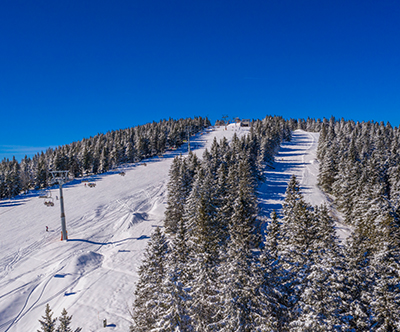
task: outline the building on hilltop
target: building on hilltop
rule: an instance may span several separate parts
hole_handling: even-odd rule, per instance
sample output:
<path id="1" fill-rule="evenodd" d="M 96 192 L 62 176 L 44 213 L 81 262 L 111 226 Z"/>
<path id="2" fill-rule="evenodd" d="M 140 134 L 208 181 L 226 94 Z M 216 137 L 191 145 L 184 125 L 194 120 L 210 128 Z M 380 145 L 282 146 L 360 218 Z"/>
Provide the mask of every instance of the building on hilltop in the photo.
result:
<path id="1" fill-rule="evenodd" d="M 242 119 L 240 123 L 241 127 L 249 127 L 250 125 L 250 119 Z"/>

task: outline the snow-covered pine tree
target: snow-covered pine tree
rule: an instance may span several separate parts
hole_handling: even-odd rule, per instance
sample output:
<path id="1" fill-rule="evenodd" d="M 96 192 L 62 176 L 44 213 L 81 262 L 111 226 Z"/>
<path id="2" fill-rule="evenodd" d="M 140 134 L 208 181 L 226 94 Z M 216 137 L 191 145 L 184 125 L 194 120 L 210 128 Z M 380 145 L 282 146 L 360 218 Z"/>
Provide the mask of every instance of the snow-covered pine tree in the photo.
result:
<path id="1" fill-rule="evenodd" d="M 289 273 L 289 277 L 285 286 L 286 296 L 288 301 L 286 304 L 291 315 L 291 320 L 295 321 L 298 317 L 300 313 L 299 302 L 304 289 L 305 282 L 311 263 L 311 258 L 313 247 L 313 243 L 316 236 L 316 226 L 314 221 L 313 210 L 311 206 L 306 203 L 300 191 L 299 184 L 293 174 L 288 184 L 282 210 L 281 227 L 282 235 L 278 247 L 282 265 Z"/>
<path id="2" fill-rule="evenodd" d="M 348 238 L 345 244 L 345 267 L 344 274 L 345 272 L 343 299 L 343 316 L 345 324 L 342 325 L 349 331 L 367 331 L 371 330 L 370 304 L 372 300 L 371 292 L 373 281 L 372 272 L 370 266 L 372 251 L 371 249 L 372 245 L 370 239 L 362 233 L 355 231 L 350 238 Z"/>
<path id="3" fill-rule="evenodd" d="M 31 159 L 26 156 L 25 156 L 21 162 L 20 165 L 20 172 L 21 188 L 23 192 L 27 193 L 28 191 L 32 186 L 32 178 L 33 178 L 32 174 L 32 170 Z M 1 191 L 0 193 L 0 198 L 1 196 Z M 1 188 L 1 183 L 0 186 Z"/>
<path id="4" fill-rule="evenodd" d="M 220 147 L 217 141 L 216 137 L 215 136 L 210 150 L 209 159 L 209 164 L 207 168 L 208 168 L 209 172 L 215 175 L 216 174 L 220 164 L 222 160 L 220 151 Z M 203 158 L 203 162 L 207 162 L 205 158 Z"/>
<path id="5" fill-rule="evenodd" d="M 216 221 L 215 221 L 218 226 L 218 232 L 220 251 L 219 249 L 220 254 L 225 247 L 229 236 L 228 231 L 228 226 L 232 210 L 231 199 L 227 183 L 228 173 L 228 169 L 226 161 L 222 162 L 217 171 L 217 181 L 215 193 L 216 203 Z"/>
<path id="6" fill-rule="evenodd" d="M 358 161 L 352 161 L 343 156 L 338 165 L 338 170 L 333 187 L 333 193 L 336 198 L 335 202 L 340 210 L 344 215 L 346 223 L 351 223 L 351 217 L 355 202 L 356 193 L 359 186 L 359 180 L 361 176 L 360 171 L 360 165 Z"/>
<path id="7" fill-rule="evenodd" d="M 89 174 L 92 170 L 93 160 L 92 151 L 90 146 L 90 142 L 89 140 L 85 140 L 83 144 L 83 150 L 81 153 L 81 158 L 82 170 L 84 174 Z"/>
<path id="8" fill-rule="evenodd" d="M 109 162 L 108 158 L 109 158 L 108 154 L 108 149 L 105 145 L 102 150 L 100 155 L 99 168 L 99 172 L 102 173 L 107 172 L 109 169 Z"/>
<path id="9" fill-rule="evenodd" d="M 45 314 L 42 318 L 44 320 L 39 320 L 41 326 L 41 330 L 36 330 L 39 332 L 53 332 L 55 331 L 57 318 L 52 318 L 53 313 L 48 303 L 47 305 L 46 303 Z"/>
<path id="10" fill-rule="evenodd" d="M 314 208 L 315 237 L 311 243 L 308 255 L 308 266 L 303 279 L 299 296 L 299 301 L 296 307 L 299 312 L 298 316 L 290 323 L 291 331 L 334 331 L 342 325 L 342 289 L 341 282 L 343 278 L 338 277 L 341 271 L 338 253 L 339 249 L 336 246 L 336 239 L 333 221 L 329 216 L 326 206 Z"/>
<path id="11" fill-rule="evenodd" d="M 167 204 L 164 223 L 165 228 L 168 233 L 175 233 L 177 229 L 177 224 L 182 217 L 184 212 L 184 204 L 186 197 L 187 192 L 185 190 L 185 194 L 182 198 L 182 192 L 181 173 L 182 157 L 178 156 L 174 158 L 169 171 L 169 179 L 167 187 L 168 188 L 167 199 Z"/>
<path id="12" fill-rule="evenodd" d="M 160 319 L 163 309 L 160 304 L 163 284 L 166 278 L 166 270 L 168 247 L 166 239 L 158 226 L 151 237 L 145 250 L 142 264 L 139 269 L 138 273 L 139 277 L 135 292 L 135 300 L 131 311 L 132 323 L 130 330 L 132 332 L 144 332 L 151 331 L 156 325 Z"/>
<path id="13" fill-rule="evenodd" d="M 321 187 L 328 193 L 332 193 L 332 186 L 334 183 L 337 172 L 338 157 L 339 153 L 337 145 L 336 135 L 334 129 L 332 122 L 326 129 L 326 133 L 322 131 L 319 138 L 319 142 L 317 152 L 317 157 L 320 163 L 319 166 L 318 182 Z"/>
<path id="14" fill-rule="evenodd" d="M 270 220 L 267 226 L 264 243 L 265 249 L 273 259 L 277 261 L 279 259 L 278 246 L 281 237 L 280 222 L 275 210 L 273 210 L 270 217 Z"/>
<path id="15" fill-rule="evenodd" d="M 10 197 L 12 197 L 16 196 L 21 192 L 22 188 L 20 176 L 20 166 L 18 162 L 16 160 L 14 156 L 9 165 L 9 175 L 8 173 L 9 179 L 9 189 Z"/>
<path id="16" fill-rule="evenodd" d="M 254 192 L 254 184 L 250 166 L 246 160 L 240 160 L 238 167 L 238 190 L 236 199 L 233 208 L 233 212 L 229 226 L 229 233 L 228 248 L 221 267 L 221 292 L 222 297 L 220 301 L 223 305 L 221 312 L 222 319 L 216 324 L 218 331 L 257 331 L 258 325 L 263 326 L 265 317 L 259 316 L 260 308 L 260 297 L 258 292 L 261 281 L 261 276 L 256 272 L 259 271 L 255 267 L 252 249 L 259 244 L 259 240 L 254 231 L 254 225 L 257 212 L 256 198 Z"/>
<path id="17" fill-rule="evenodd" d="M 262 277 L 260 286 L 258 288 L 258 293 L 260 297 L 259 302 L 259 318 L 256 324 L 260 331 L 271 331 L 282 332 L 287 330 L 288 316 L 287 309 L 285 305 L 286 301 L 284 297 L 285 293 L 282 287 L 287 277 L 285 272 L 279 262 L 279 258 L 269 250 L 275 241 L 274 237 L 271 233 L 265 240 L 265 244 L 261 251 L 259 259 L 258 274 Z M 276 214 L 274 214 L 274 219 L 276 218 Z"/>
<path id="18" fill-rule="evenodd" d="M 35 188 L 38 189 L 47 187 L 48 174 L 47 173 L 47 167 L 44 153 L 42 152 L 38 160 L 38 163 L 35 174 Z"/>
<path id="19" fill-rule="evenodd" d="M 176 222 L 176 231 L 172 239 L 169 252 L 166 258 L 166 273 L 163 279 L 158 298 L 160 310 L 156 326 L 152 331 L 173 332 L 177 331 L 188 332 L 193 330 L 190 308 L 191 304 L 191 300 L 188 287 L 187 286 L 193 277 L 190 267 L 191 258 L 190 255 L 190 246 L 188 243 L 188 227 L 186 218 L 182 217 Z"/>
<path id="20" fill-rule="evenodd" d="M 130 141 L 127 141 L 124 147 L 124 149 L 125 159 L 127 163 L 133 163 L 135 160 L 135 151 L 133 143 L 129 140 Z"/>
<path id="21" fill-rule="evenodd" d="M 400 331 L 400 250 L 399 245 L 400 236 L 399 227 L 393 216 L 388 213 L 380 218 L 377 228 L 377 233 L 375 237 L 375 249 L 371 261 L 371 268 L 374 275 L 374 283 L 371 290 L 372 300 L 370 304 L 372 313 L 373 330 L 381 332 L 388 331 Z"/>
<path id="22" fill-rule="evenodd" d="M 215 175 L 210 172 L 211 162 L 202 165 L 195 177 L 193 188 L 186 202 L 186 211 L 185 218 L 187 222 L 189 230 L 187 242 L 190 249 L 188 267 L 190 271 L 191 278 L 189 283 L 191 298 L 191 314 L 195 331 L 209 331 L 211 326 L 216 320 L 216 314 L 219 308 L 218 297 L 219 289 L 217 281 L 218 277 L 216 268 L 219 260 L 218 254 L 220 241 L 220 225 L 217 224 L 216 212 Z"/>
<path id="23" fill-rule="evenodd" d="M 187 290 L 179 279 L 180 279 L 180 272 L 172 267 L 168 269 L 167 275 L 163 282 L 162 292 L 159 298 L 161 310 L 157 325 L 154 329 L 146 331 L 157 332 L 189 332 L 193 331 L 192 320 L 190 315 L 189 306 L 190 297 Z"/>
<path id="24" fill-rule="evenodd" d="M 56 330 L 56 332 L 73 332 L 70 326 L 71 325 L 72 315 L 68 317 L 68 313 L 65 308 L 64 308 L 61 313 L 61 315 L 58 319 L 60 323 Z M 80 332 L 82 329 L 78 327 L 78 328 L 75 329 L 74 332 Z"/>
<path id="25" fill-rule="evenodd" d="M 164 223 L 167 233 L 175 234 L 177 230 L 177 224 L 184 214 L 184 208 L 186 201 L 191 189 L 193 179 L 192 176 L 192 172 L 187 164 L 187 158 L 175 157 L 171 166 L 169 174 L 167 204 Z M 190 160 L 193 163 L 195 163 L 193 156 Z"/>

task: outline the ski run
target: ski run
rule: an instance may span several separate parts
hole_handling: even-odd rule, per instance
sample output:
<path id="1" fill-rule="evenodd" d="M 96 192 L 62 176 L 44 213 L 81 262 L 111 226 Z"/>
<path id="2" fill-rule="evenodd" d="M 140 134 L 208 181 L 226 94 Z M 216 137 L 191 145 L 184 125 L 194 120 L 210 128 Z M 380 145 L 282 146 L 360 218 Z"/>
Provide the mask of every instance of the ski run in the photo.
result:
<path id="1" fill-rule="evenodd" d="M 73 315 L 72 325 L 82 327 L 84 331 L 97 331 L 103 328 L 103 320 L 107 319 L 109 330 L 128 331 L 131 321 L 129 312 L 134 299 L 135 284 L 138 278 L 137 270 L 141 263 L 143 251 L 155 227 L 163 225 L 167 193 L 168 173 L 174 157 L 179 154 L 186 155 L 189 149 L 187 144 L 175 151 L 171 151 L 162 156 L 123 166 L 124 176 L 115 171 L 82 179 L 74 180 L 64 186 L 64 200 L 69 241 L 60 241 L 60 204 L 58 187 L 52 187 L 50 192 L 55 206 L 46 207 L 38 196 L 49 193 L 35 191 L 13 199 L 0 201 L 0 332 L 38 330 L 38 321 L 44 313 L 45 306 L 48 302 L 55 316 L 59 316 L 63 308 L 67 309 L 69 315 Z M 263 215 L 269 216 L 273 209 L 280 210 L 288 182 L 293 174 L 297 177 L 306 201 L 313 205 L 329 204 L 326 197 L 317 186 L 318 164 L 316 157 L 319 134 L 300 130 L 295 130 L 291 142 L 284 142 L 275 158 L 274 168 L 266 171 L 266 182 L 259 186 L 259 204 Z M 210 148 L 214 138 L 231 140 L 235 132 L 239 137 L 248 133 L 248 128 L 233 125 L 210 128 L 190 139 L 192 151 L 201 157 L 206 148 Z M 349 228 L 341 225 L 339 216 L 336 229 L 341 242 L 350 234 Z M 96 183 L 96 187 L 88 187 L 87 182 Z"/>

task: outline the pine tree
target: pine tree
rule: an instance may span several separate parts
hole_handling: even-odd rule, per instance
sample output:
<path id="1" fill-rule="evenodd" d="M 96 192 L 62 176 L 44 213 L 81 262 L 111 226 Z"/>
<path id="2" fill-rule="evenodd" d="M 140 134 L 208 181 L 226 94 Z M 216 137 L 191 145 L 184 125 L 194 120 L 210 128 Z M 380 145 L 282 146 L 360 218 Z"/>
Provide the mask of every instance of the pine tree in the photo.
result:
<path id="1" fill-rule="evenodd" d="M 372 328 L 370 313 L 370 304 L 372 300 L 371 295 L 371 288 L 373 283 L 373 279 L 370 267 L 370 263 L 372 255 L 371 246 L 371 241 L 362 233 L 355 231 L 350 238 L 348 238 L 345 244 L 345 274 L 344 285 L 345 289 L 343 298 L 344 302 L 344 320 L 349 331 L 368 331 Z"/>
<path id="2" fill-rule="evenodd" d="M 372 287 L 372 297 L 373 299 L 371 303 L 373 326 L 374 331 L 400 331 L 400 255 L 399 240 L 400 236 L 399 229 L 394 220 L 393 216 L 387 215 L 381 218 L 380 223 L 377 228 L 377 234 L 375 239 L 376 245 L 371 261 L 371 265 L 375 281 Z"/>
<path id="3" fill-rule="evenodd" d="M 89 174 L 92 170 L 93 161 L 92 152 L 90 148 L 90 145 L 88 141 L 87 140 L 84 144 L 84 148 L 82 152 L 81 162 L 82 166 L 82 169 L 85 174 Z"/>
<path id="4" fill-rule="evenodd" d="M 62 310 L 61 315 L 58 319 L 60 323 L 56 331 L 57 332 L 72 332 L 72 330 L 70 327 L 72 316 L 68 316 L 68 313 L 64 307 L 63 312 Z M 83 329 L 79 328 L 77 328 L 73 331 L 75 332 L 79 332 Z"/>
<path id="5" fill-rule="evenodd" d="M 217 273 L 216 268 L 219 259 L 218 253 L 220 238 L 219 226 L 216 218 L 215 179 L 213 174 L 206 168 L 210 165 L 203 164 L 202 168 L 196 174 L 192 190 L 186 202 L 186 209 L 185 218 L 189 229 L 187 242 L 190 250 L 188 254 L 189 256 L 188 267 L 191 277 L 189 281 L 191 288 L 190 294 L 192 299 L 191 305 L 192 311 L 193 325 L 196 331 L 208 331 L 210 327 L 215 321 L 215 315 L 219 308 L 217 299 L 218 292 Z"/>
<path id="6" fill-rule="evenodd" d="M 164 223 L 167 233 L 175 234 L 177 230 L 177 224 L 184 214 L 184 207 L 192 185 L 192 177 L 190 169 L 188 167 L 186 160 L 181 157 L 175 157 L 171 166 L 169 173 L 167 204 Z"/>
<path id="7" fill-rule="evenodd" d="M 32 186 L 32 178 L 31 163 L 31 159 L 26 156 L 25 156 L 23 160 L 21 161 L 20 166 L 20 174 L 21 186 L 21 190 L 27 193 L 28 191 Z M 1 194 L 0 192 L 0 196 L 1 198 Z M 1 188 L 1 183 L 0 186 Z"/>
<path id="8" fill-rule="evenodd" d="M 161 318 L 162 309 L 160 304 L 161 300 L 163 283 L 166 276 L 166 264 L 168 249 L 166 239 L 160 228 L 156 228 L 145 250 L 143 262 L 138 271 L 139 277 L 135 292 L 135 299 L 131 313 L 132 323 L 129 331 L 136 332 L 145 332 L 155 328 L 157 323 Z"/>
<path id="9" fill-rule="evenodd" d="M 284 271 L 279 262 L 279 258 L 270 252 L 269 248 L 273 247 L 268 242 L 274 237 L 270 237 L 265 241 L 265 245 L 261 251 L 259 262 L 259 267 L 260 271 L 256 274 L 261 276 L 262 279 L 257 291 L 260 298 L 259 303 L 259 317 L 256 324 L 260 329 L 260 331 L 286 331 L 286 327 L 288 322 L 288 313 L 285 305 L 286 301 L 284 288 L 282 286 L 287 278 L 285 269 Z"/>
<path id="10" fill-rule="evenodd" d="M 281 236 L 282 236 L 280 227 L 281 225 L 275 210 L 273 210 L 271 214 L 270 221 L 267 226 L 267 229 L 265 237 L 265 249 L 273 259 L 277 261 L 279 257 L 278 247 Z"/>
<path id="11" fill-rule="evenodd" d="M 42 151 L 42 153 L 39 158 L 38 164 L 36 169 L 35 180 L 35 188 L 38 189 L 47 187 L 47 177 L 48 179 L 47 172 L 47 168 L 45 160 L 45 156 Z"/>
<path id="12" fill-rule="evenodd" d="M 188 292 L 179 280 L 179 271 L 170 268 L 163 283 L 163 291 L 160 297 L 160 303 L 161 311 L 156 328 L 151 331 L 164 332 L 189 332 L 193 331 L 192 321 L 189 312 L 189 307 L 188 302 L 190 299 Z"/>
<path id="13" fill-rule="evenodd" d="M 218 323 L 219 331 L 255 331 L 258 324 L 263 324 L 258 320 L 264 317 L 259 317 L 260 305 L 260 297 L 258 293 L 258 289 L 261 283 L 261 278 L 254 264 L 254 260 L 252 249 L 259 244 L 259 240 L 254 232 L 255 217 L 257 213 L 256 198 L 254 194 L 253 179 L 251 174 L 250 165 L 244 160 L 239 162 L 238 173 L 238 193 L 233 208 L 233 212 L 229 227 L 229 236 L 227 253 L 222 267 L 221 276 L 223 276 L 221 293 L 222 295 L 220 302 L 224 303 L 221 312 L 222 319 Z"/>
<path id="14" fill-rule="evenodd" d="M 228 190 L 227 182 L 228 170 L 226 164 L 226 162 L 222 162 L 217 171 L 217 181 L 215 191 L 215 196 L 216 200 L 215 204 L 216 212 L 215 221 L 218 226 L 219 238 L 219 246 L 224 247 L 228 238 L 228 222 L 230 218 L 230 214 L 231 208 Z"/>
<path id="15" fill-rule="evenodd" d="M 282 210 L 283 216 L 281 220 L 281 227 L 282 235 L 278 247 L 282 265 L 289 273 L 285 286 L 285 297 L 287 301 L 286 305 L 291 315 L 291 320 L 296 321 L 301 312 L 299 305 L 304 288 L 311 263 L 311 256 L 313 252 L 313 245 L 316 235 L 316 226 L 314 221 L 313 210 L 311 206 L 305 202 L 300 190 L 296 177 L 293 175 L 288 184 Z"/>
<path id="16" fill-rule="evenodd" d="M 42 318 L 44 320 L 39 320 L 39 321 L 41 325 L 41 330 L 36 330 L 39 332 L 53 332 L 55 331 L 57 318 L 52 318 L 53 313 L 52 312 L 48 303 L 47 305 L 46 303 L 45 314 Z"/>
<path id="17" fill-rule="evenodd" d="M 100 173 L 104 173 L 108 171 L 109 169 L 109 161 L 108 150 L 106 146 L 104 146 L 101 153 L 100 157 L 99 170 Z"/>
<path id="18" fill-rule="evenodd" d="M 336 247 L 336 237 L 332 219 L 328 215 L 328 211 L 325 205 L 319 208 L 315 207 L 314 214 L 314 222 L 316 226 L 316 235 L 313 242 L 310 247 L 308 258 L 308 266 L 302 284 L 302 289 L 297 306 L 299 314 L 295 320 L 291 322 L 292 331 L 333 331 L 342 324 L 343 317 L 341 313 L 342 307 L 342 278 L 337 274 L 342 273 L 338 259 L 338 250 Z"/>

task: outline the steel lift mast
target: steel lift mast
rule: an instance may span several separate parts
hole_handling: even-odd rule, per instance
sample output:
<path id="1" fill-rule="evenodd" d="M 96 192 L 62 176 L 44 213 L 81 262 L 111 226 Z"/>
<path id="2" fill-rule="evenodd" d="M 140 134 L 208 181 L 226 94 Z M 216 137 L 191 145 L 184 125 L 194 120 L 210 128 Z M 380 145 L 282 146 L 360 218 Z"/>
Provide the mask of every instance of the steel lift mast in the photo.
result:
<path id="1" fill-rule="evenodd" d="M 63 184 L 67 183 L 69 178 L 68 176 L 69 172 L 70 171 L 50 171 L 52 178 L 51 183 L 54 184 L 59 184 L 60 197 L 61 219 L 61 241 L 66 240 L 68 240 L 68 237 L 66 227 L 65 212 L 64 208 L 63 193 L 62 188 Z"/>

